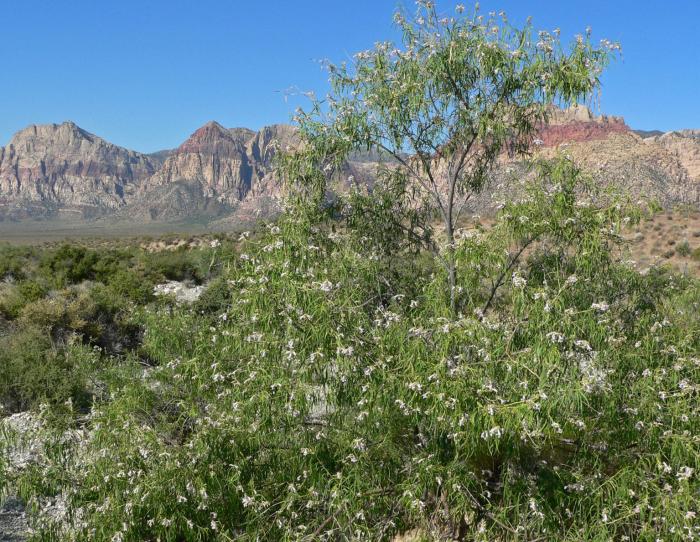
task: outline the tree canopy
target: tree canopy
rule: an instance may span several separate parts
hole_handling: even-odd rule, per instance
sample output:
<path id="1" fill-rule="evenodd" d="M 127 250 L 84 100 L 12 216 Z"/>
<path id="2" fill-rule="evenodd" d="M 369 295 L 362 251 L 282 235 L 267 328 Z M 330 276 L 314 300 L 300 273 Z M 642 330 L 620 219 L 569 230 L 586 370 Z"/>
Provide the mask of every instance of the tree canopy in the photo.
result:
<path id="1" fill-rule="evenodd" d="M 355 54 L 352 63 L 327 64 L 332 90 L 324 100 L 316 101 L 308 112 L 299 111 L 297 117 L 305 144 L 287 175 L 293 180 L 316 188 L 317 197 L 323 196 L 325 185 L 352 150 L 381 150 L 393 160 L 377 171 L 379 182 L 374 188 L 374 199 L 385 204 L 392 200 L 391 213 L 360 206 L 361 212 L 375 221 L 381 216 L 386 229 L 400 225 L 403 232 L 441 254 L 447 270 L 453 309 L 455 283 L 454 234 L 463 206 L 473 194 L 482 190 L 497 159 L 503 152 L 522 155 L 528 153 L 551 104 L 562 106 L 589 98 L 599 86 L 599 75 L 620 46 L 605 40 L 594 46 L 589 29 L 567 48 L 562 45 L 559 30 L 534 32 L 530 20 L 522 29 L 512 25 L 504 12 L 482 15 L 477 6 L 469 17 L 459 5 L 453 15 L 443 15 L 432 1 L 418 1 L 417 13 L 411 19 L 399 10 L 394 18 L 402 34 L 402 43 L 379 42 L 373 49 Z M 434 214 L 440 217 L 445 236 L 438 243 L 432 231 Z"/>

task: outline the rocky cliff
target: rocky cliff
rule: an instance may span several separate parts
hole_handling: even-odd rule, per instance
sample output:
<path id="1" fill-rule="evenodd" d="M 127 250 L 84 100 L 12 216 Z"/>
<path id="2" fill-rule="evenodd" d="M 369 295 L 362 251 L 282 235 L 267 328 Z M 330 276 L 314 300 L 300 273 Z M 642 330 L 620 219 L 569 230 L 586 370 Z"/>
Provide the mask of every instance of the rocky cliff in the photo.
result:
<path id="1" fill-rule="evenodd" d="M 587 106 L 577 105 L 565 110 L 550 107 L 547 124 L 541 127 L 539 131 L 539 139 L 542 145 L 549 147 L 555 147 L 563 143 L 581 142 L 605 139 L 612 134 L 625 134 L 631 131 L 622 118 L 613 116 L 595 116 Z"/>
<path id="2" fill-rule="evenodd" d="M 691 178 L 700 183 L 700 130 L 682 130 L 665 133 L 659 136 L 647 138 L 643 141 L 652 146 L 659 145 L 664 148 L 677 159 L 681 166 L 685 168 Z"/>
<path id="3" fill-rule="evenodd" d="M 68 122 L 58 125 L 30 126 L 15 135 L 6 148 L 0 148 L 0 218 L 42 217 L 68 213 L 81 216 L 111 216 L 132 221 L 156 221 L 203 217 L 231 217 L 232 221 L 254 219 L 278 212 L 281 187 L 274 170 L 276 153 L 297 145 L 296 129 L 286 125 L 274 125 L 255 131 L 244 128 L 226 128 L 215 122 L 209 122 L 197 130 L 177 149 L 145 155 L 116 146 Z M 560 153 L 572 157 L 601 184 L 618 186 L 636 196 L 654 199 L 666 206 L 700 203 L 700 131 L 689 130 L 642 137 L 630 129 L 620 117 L 595 116 L 586 107 L 575 107 L 568 110 L 551 109 L 547 124 L 539 128 L 534 145 L 536 154 L 550 157 Z M 484 194 L 474 200 L 473 212 L 489 212 L 500 202 L 517 193 L 518 177 L 522 179 L 525 169 L 523 161 L 503 160 L 495 173 L 493 182 Z M 351 156 L 340 176 L 371 184 L 380 156 L 369 152 Z"/>
<path id="4" fill-rule="evenodd" d="M 645 138 L 632 131 L 621 117 L 595 116 L 586 108 L 578 107 L 556 113 L 548 127 L 544 130 L 542 138 L 545 142 L 539 152 L 546 156 L 562 153 L 569 156 L 591 174 L 592 178 L 599 184 L 616 187 L 629 192 L 635 197 L 654 200 L 666 207 L 682 204 L 700 205 L 700 131 L 689 130 Z"/>
<path id="5" fill-rule="evenodd" d="M 257 204 L 260 209 L 267 209 L 280 193 L 280 185 L 274 174 L 274 158 L 279 149 L 285 149 L 295 144 L 295 129 L 285 125 L 276 125 L 265 127 L 257 132 L 244 128 L 228 129 L 213 121 L 199 128 L 177 149 L 168 156 L 160 170 L 143 182 L 139 190 L 140 194 L 131 205 L 124 209 L 123 214 L 155 220 L 172 219 L 199 213 L 218 215 L 244 208 L 248 211 Z"/>
<path id="6" fill-rule="evenodd" d="M 540 127 L 534 147 L 536 156 L 550 158 L 561 155 L 571 158 L 599 185 L 628 193 L 634 198 L 657 202 L 668 209 L 678 205 L 700 206 L 700 131 L 684 130 L 645 138 L 630 129 L 621 117 L 596 116 L 586 107 L 579 106 L 566 110 L 550 110 L 548 125 Z M 480 213 L 489 212 L 510 198 L 517 198 L 522 193 L 520 181 L 528 175 L 524 161 L 503 159 L 494 173 L 494 180 L 489 189 L 472 200 L 471 211 Z"/>
<path id="7" fill-rule="evenodd" d="M 23 208 L 29 214 L 32 209 L 59 210 L 68 210 L 87 215 L 101 213 L 124 205 L 141 181 L 153 175 L 157 170 L 158 162 L 142 154 L 116 146 L 82 129 L 70 121 L 57 125 L 33 125 L 17 133 L 6 147 L 0 149 L 0 205 L 14 209 L 16 214 L 22 215 Z"/>

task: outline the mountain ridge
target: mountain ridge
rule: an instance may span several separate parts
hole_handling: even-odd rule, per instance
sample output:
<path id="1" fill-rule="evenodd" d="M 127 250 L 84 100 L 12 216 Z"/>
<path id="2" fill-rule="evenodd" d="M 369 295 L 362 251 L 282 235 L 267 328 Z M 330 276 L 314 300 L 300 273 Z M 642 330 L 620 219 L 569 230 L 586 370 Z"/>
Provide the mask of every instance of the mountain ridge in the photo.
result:
<path id="1" fill-rule="evenodd" d="M 115 145 L 69 121 L 58 124 L 31 125 L 16 133 L 6 147 L 0 147 L 0 219 L 51 218 L 58 216 L 109 217 L 139 221 L 175 220 L 189 216 L 220 217 L 242 213 L 247 218 L 268 215 L 278 208 L 282 190 L 274 171 L 275 156 L 279 151 L 294 147 L 298 142 L 296 127 L 284 124 L 266 126 L 257 131 L 242 127 L 226 128 L 215 120 L 198 127 L 178 148 L 146 154 Z M 586 106 L 575 106 L 566 110 L 550 109 L 548 122 L 540 128 L 534 146 L 535 152 L 548 156 L 561 151 L 571 155 L 604 184 L 622 184 L 636 195 L 652 197 L 666 205 L 682 203 L 697 205 L 700 200 L 700 130 L 684 130 L 662 133 L 633 131 L 620 116 L 594 115 Z M 377 153 L 354 153 L 341 174 L 371 183 L 373 168 L 381 158 Z M 490 209 L 501 193 L 500 185 L 508 181 L 496 171 L 493 189 L 477 198 L 476 212 Z"/>

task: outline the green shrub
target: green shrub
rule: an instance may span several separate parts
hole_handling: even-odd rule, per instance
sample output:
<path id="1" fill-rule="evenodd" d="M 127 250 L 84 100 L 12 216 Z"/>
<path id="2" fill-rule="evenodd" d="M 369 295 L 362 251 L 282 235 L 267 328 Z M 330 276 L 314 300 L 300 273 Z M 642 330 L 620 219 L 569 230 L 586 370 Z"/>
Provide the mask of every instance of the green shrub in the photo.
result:
<path id="1" fill-rule="evenodd" d="M 9 336 L 0 337 L 0 403 L 8 413 L 26 410 L 45 402 L 54 403 L 61 403 L 69 399 L 80 409 L 86 408 L 90 401 L 87 376 L 82 365 L 76 362 L 77 350 L 58 350 L 45 331 L 38 327 L 28 326 Z"/>
<path id="2" fill-rule="evenodd" d="M 93 251 L 89 250 L 84 247 L 72 244 L 65 244 L 57 249 L 46 253 L 41 260 L 40 266 L 42 273 L 58 287 L 64 287 L 71 284 L 75 284 L 84 280 L 93 279 L 95 275 L 94 267 L 98 260 L 97 254 Z"/>
<path id="3" fill-rule="evenodd" d="M 131 269 L 120 269 L 107 277 L 106 282 L 110 290 L 114 292 L 117 296 L 130 300 L 138 304 L 143 305 L 153 300 L 153 291 L 154 283 L 148 278 L 138 271 Z"/>
<path id="4" fill-rule="evenodd" d="M 33 256 L 34 250 L 28 247 L 19 247 L 8 245 L 0 245 L 0 281 L 10 279 L 17 281 L 25 278 Z"/>
<path id="5" fill-rule="evenodd" d="M 692 252 L 692 250 L 687 240 L 682 240 L 684 241 L 680 242 L 676 248 L 676 251 L 679 256 L 686 257 L 690 256 Z"/>
<path id="6" fill-rule="evenodd" d="M 42 298 L 48 293 L 48 289 L 42 284 L 33 280 L 28 280 L 18 283 L 18 293 L 28 302 L 32 302 Z"/>
<path id="7" fill-rule="evenodd" d="M 203 314 L 215 314 L 223 312 L 229 307 L 232 299 L 232 288 L 228 283 L 226 277 L 218 277 L 209 283 L 206 289 L 202 293 L 200 297 L 193 305 L 193 310 L 198 313 Z"/>
<path id="8" fill-rule="evenodd" d="M 148 274 L 154 281 L 173 280 L 179 281 L 190 280 L 200 283 L 206 278 L 206 274 L 204 266 L 198 250 L 190 250 L 183 247 L 173 251 L 165 251 L 150 253 L 143 253 L 141 256 L 141 264 Z"/>
<path id="9" fill-rule="evenodd" d="M 12 320 L 18 317 L 22 309 L 26 303 L 26 299 L 21 293 L 18 286 L 14 284 L 5 284 L 0 286 L 0 313 L 6 320 Z"/>

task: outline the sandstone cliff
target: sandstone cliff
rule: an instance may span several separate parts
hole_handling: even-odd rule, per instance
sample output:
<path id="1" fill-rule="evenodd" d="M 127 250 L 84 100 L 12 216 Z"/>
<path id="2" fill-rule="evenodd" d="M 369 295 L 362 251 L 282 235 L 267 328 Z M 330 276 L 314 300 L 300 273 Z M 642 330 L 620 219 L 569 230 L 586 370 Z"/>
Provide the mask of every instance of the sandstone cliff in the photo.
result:
<path id="1" fill-rule="evenodd" d="M 155 173 L 158 163 L 142 154 L 119 147 L 83 130 L 70 121 L 57 125 L 33 125 L 17 133 L 6 147 L 0 149 L 0 205 L 10 206 L 16 210 L 42 208 L 47 210 L 68 209 L 87 215 L 104 212 L 122 206 L 134 191 L 139 182 Z"/>
<path id="2" fill-rule="evenodd" d="M 656 202 L 669 209 L 678 205 L 700 206 L 700 131 L 688 130 L 644 138 L 632 131 L 621 117 L 595 116 L 585 107 L 579 106 L 566 110 L 551 110 L 548 124 L 540 128 L 534 147 L 534 155 L 546 158 L 562 155 L 572 159 L 599 185 L 630 194 L 633 198 Z M 527 168 L 523 160 L 507 160 L 503 159 L 494 173 L 494 180 L 489 189 L 474 199 L 471 206 L 473 212 L 488 213 L 510 198 L 517 198 L 522 194 L 521 182 L 527 175 Z"/>
<path id="3" fill-rule="evenodd" d="M 228 129 L 213 121 L 198 129 L 177 149 L 169 155 L 158 172 L 143 182 L 139 190 L 139 196 L 121 214 L 153 220 L 173 219 L 200 213 L 207 215 L 221 215 L 245 207 L 248 213 L 256 205 L 267 213 L 272 201 L 280 196 L 280 185 L 274 174 L 274 158 L 279 149 L 286 149 L 295 144 L 295 129 L 285 125 L 276 125 L 265 127 L 258 132 L 243 128 Z"/>
<path id="4" fill-rule="evenodd" d="M 582 142 L 604 139 L 613 134 L 625 134 L 631 131 L 621 117 L 601 115 L 597 116 L 592 113 L 590 109 L 582 105 L 577 105 L 565 110 L 550 107 L 547 124 L 539 129 L 539 137 L 541 144 L 547 147 L 554 147 L 563 143 Z"/>
<path id="5" fill-rule="evenodd" d="M 68 122 L 60 125 L 31 126 L 16 134 L 6 148 L 0 148 L 0 218 L 46 217 L 69 213 L 83 217 L 110 216 L 135 222 L 229 217 L 231 222 L 252 220 L 279 212 L 282 189 L 274 168 L 276 154 L 297 145 L 296 129 L 286 125 L 274 125 L 255 131 L 244 128 L 228 129 L 213 121 L 196 130 L 178 149 L 145 155 L 116 146 Z M 584 106 L 566 110 L 550 109 L 548 123 L 539 129 L 534 146 L 536 155 L 551 157 L 559 153 L 572 157 L 600 184 L 620 187 L 638 197 L 652 199 L 668 207 L 680 204 L 698 205 L 700 201 L 700 131 L 687 130 L 642 138 L 629 128 L 621 117 L 595 116 Z M 525 161 L 504 158 L 494 173 L 493 181 L 484 193 L 473 199 L 472 212 L 489 212 L 505 199 L 517 196 L 521 180 L 526 176 Z M 354 153 L 339 174 L 341 188 L 348 178 L 371 186 L 378 162 L 387 160 L 376 153 Z"/>

